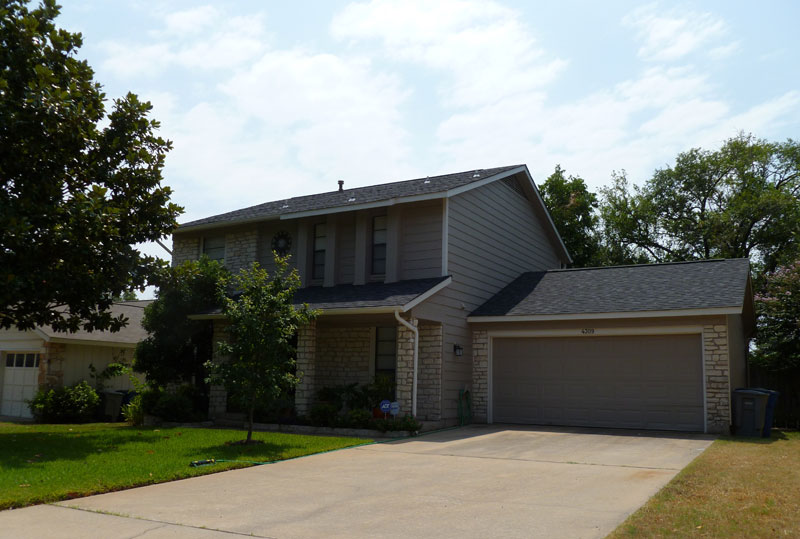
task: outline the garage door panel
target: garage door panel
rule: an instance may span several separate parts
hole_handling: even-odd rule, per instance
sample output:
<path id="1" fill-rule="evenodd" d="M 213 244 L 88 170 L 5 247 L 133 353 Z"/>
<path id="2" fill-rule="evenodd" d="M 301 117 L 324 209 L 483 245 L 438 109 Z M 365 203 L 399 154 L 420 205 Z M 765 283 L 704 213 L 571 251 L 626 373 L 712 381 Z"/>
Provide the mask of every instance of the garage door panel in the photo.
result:
<path id="1" fill-rule="evenodd" d="M 563 338 L 498 338 L 493 341 L 492 365 L 493 389 L 493 421 L 500 422 L 584 426 L 686 430 L 703 430 L 702 354 L 699 335 L 644 336 Z"/>

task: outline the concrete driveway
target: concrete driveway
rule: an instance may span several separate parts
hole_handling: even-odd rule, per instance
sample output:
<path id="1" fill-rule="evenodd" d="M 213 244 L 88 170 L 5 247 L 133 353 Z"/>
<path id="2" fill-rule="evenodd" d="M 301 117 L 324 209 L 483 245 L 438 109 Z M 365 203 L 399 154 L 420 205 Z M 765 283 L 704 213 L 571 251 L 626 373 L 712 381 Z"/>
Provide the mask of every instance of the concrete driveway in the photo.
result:
<path id="1" fill-rule="evenodd" d="M 470 426 L 411 439 L 344 450 L 279 463 L 18 510 L 0 512 L 0 537 L 59 537 L 228 538 L 238 535 L 275 538 L 438 537 L 444 538 L 487 537 L 603 537 L 639 507 L 712 442 L 712 436 L 612 430 L 494 426 Z"/>

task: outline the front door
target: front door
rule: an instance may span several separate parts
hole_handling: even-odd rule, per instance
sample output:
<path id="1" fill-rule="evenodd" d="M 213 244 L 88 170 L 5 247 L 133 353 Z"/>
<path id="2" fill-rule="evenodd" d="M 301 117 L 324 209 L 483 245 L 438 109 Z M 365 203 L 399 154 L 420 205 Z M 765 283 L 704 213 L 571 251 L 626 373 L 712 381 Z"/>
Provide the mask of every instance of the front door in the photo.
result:
<path id="1" fill-rule="evenodd" d="M 37 353 L 25 352 L 7 352 L 5 356 L 3 382 L 0 405 L 0 415 L 15 417 L 32 418 L 27 401 L 33 398 L 38 388 L 38 369 L 41 356 Z"/>

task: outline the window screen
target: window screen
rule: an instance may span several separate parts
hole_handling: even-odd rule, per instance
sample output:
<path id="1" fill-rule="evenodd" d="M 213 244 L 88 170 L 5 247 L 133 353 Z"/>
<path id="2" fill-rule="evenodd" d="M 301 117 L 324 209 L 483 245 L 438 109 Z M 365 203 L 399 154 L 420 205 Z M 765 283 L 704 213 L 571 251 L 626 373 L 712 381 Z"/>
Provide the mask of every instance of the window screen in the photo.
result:
<path id="1" fill-rule="evenodd" d="M 210 260 L 223 261 L 225 256 L 225 239 L 222 235 L 217 237 L 204 238 L 203 245 L 203 252 Z"/>
<path id="2" fill-rule="evenodd" d="M 397 327 L 377 327 L 376 332 L 375 363 L 375 373 L 376 377 L 383 375 L 387 377 L 394 383 L 396 370 L 396 351 Z"/>
<path id="3" fill-rule="evenodd" d="M 326 226 L 323 222 L 314 226 L 313 259 L 312 279 L 324 279 L 325 267 L 326 237 Z"/>
<path id="4" fill-rule="evenodd" d="M 372 237 L 372 248 L 371 271 L 372 275 L 383 275 L 386 271 L 386 249 L 387 227 L 387 220 L 385 215 L 383 216 L 377 216 L 373 218 Z"/>

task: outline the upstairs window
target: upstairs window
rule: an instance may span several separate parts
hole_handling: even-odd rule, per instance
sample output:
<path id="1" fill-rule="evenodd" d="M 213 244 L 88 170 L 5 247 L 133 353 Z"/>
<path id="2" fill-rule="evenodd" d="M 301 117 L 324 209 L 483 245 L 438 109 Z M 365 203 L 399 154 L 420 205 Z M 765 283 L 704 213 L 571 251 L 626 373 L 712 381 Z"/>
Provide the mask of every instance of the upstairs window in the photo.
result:
<path id="1" fill-rule="evenodd" d="M 223 262 L 225 257 L 225 240 L 224 236 L 218 236 L 214 237 L 210 237 L 204 238 L 203 245 L 203 254 L 212 260 Z"/>
<path id="2" fill-rule="evenodd" d="M 383 216 L 375 216 L 372 221 L 372 239 L 371 262 L 371 273 L 374 275 L 382 275 L 386 273 L 386 261 L 387 219 L 384 214 Z"/>
<path id="3" fill-rule="evenodd" d="M 325 267 L 326 239 L 326 226 L 323 222 L 314 226 L 313 257 L 312 279 L 324 279 Z"/>

